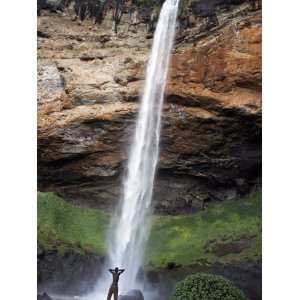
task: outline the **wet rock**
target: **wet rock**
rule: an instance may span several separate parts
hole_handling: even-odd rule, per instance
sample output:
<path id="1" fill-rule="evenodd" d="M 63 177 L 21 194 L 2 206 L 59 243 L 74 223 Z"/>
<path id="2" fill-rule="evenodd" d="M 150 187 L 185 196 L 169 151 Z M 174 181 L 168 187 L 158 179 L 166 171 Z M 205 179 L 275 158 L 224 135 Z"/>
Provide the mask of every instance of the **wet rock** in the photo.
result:
<path id="1" fill-rule="evenodd" d="M 43 294 L 37 296 L 37 300 L 52 300 L 52 299 L 47 293 L 43 293 Z"/>
<path id="2" fill-rule="evenodd" d="M 45 254 L 43 249 L 38 243 L 37 248 L 37 258 L 43 258 L 44 254 Z"/>
<path id="3" fill-rule="evenodd" d="M 144 298 L 142 292 L 139 290 L 132 290 L 128 292 L 128 295 L 132 297 L 135 297 L 134 300 L 144 300 Z"/>
<path id="4" fill-rule="evenodd" d="M 177 268 L 181 267 L 181 265 L 174 262 L 168 262 L 166 266 L 167 269 L 169 270 L 173 270 Z"/>
<path id="5" fill-rule="evenodd" d="M 144 300 L 144 298 L 142 292 L 139 290 L 133 290 L 129 291 L 126 295 L 121 295 L 117 298 L 120 300 Z"/>
<path id="6" fill-rule="evenodd" d="M 66 295 L 80 295 L 86 293 L 92 289 L 100 277 L 101 271 L 103 264 L 103 258 L 89 252 L 90 253 L 79 254 L 73 251 L 67 251 L 63 254 L 61 254 L 56 251 L 44 251 L 43 256 L 38 258 L 37 270 L 39 291 L 48 292 Z"/>

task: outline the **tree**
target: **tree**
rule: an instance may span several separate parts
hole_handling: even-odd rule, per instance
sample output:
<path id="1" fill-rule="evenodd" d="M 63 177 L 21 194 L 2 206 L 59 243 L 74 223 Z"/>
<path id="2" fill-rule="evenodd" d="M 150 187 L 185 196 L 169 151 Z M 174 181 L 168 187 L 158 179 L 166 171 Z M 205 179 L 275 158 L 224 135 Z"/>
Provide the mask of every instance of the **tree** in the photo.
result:
<path id="1" fill-rule="evenodd" d="M 114 30 L 116 34 L 118 26 L 120 23 L 124 10 L 125 0 L 115 0 L 114 3 L 113 18 L 114 26 Z"/>

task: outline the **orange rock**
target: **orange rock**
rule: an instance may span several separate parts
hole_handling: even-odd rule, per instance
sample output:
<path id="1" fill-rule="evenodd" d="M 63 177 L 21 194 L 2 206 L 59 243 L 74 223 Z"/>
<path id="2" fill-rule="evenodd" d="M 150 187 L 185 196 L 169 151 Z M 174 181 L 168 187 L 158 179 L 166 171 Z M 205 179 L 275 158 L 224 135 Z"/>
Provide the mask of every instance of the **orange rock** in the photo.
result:
<path id="1" fill-rule="evenodd" d="M 149 42 L 144 31 L 137 29 L 137 33 L 127 32 L 124 26 L 123 33 L 117 36 L 110 36 L 111 25 L 103 23 L 95 32 L 84 21 L 79 27 L 66 17 L 42 16 L 39 22 L 39 29 L 47 38 L 39 37 L 38 110 L 38 159 L 39 189 L 58 191 L 74 201 L 89 206 L 106 208 L 112 206 L 119 196 L 124 165 L 138 107 L 137 101 L 143 88 L 145 67 L 149 50 Z M 261 21 L 260 11 L 226 16 L 220 22 L 220 26 L 208 32 L 198 32 L 200 27 L 184 33 L 184 40 L 176 45 L 172 58 L 166 93 L 166 102 L 164 110 L 161 143 L 161 153 L 154 198 L 157 209 L 172 212 L 185 207 L 186 203 L 194 203 L 198 200 L 192 195 L 204 193 L 213 199 L 225 199 L 239 193 L 246 193 L 259 183 L 261 163 Z"/>

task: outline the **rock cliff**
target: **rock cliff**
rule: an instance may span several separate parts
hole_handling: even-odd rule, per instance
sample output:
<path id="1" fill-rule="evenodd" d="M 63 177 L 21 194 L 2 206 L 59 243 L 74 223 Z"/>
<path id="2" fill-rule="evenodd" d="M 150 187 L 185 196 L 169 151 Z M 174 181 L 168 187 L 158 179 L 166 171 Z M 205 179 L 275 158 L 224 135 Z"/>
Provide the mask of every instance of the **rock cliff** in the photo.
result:
<path id="1" fill-rule="evenodd" d="M 249 193 L 260 188 L 261 160 L 261 10 L 252 11 L 245 2 L 229 10 L 218 10 L 218 25 L 208 27 L 198 18 L 193 26 L 178 30 L 173 53 L 164 109 L 160 159 L 154 196 L 155 206 L 158 212 L 171 213 L 195 211 L 204 207 L 207 201 L 222 200 Z M 56 191 L 72 202 L 85 206 L 109 209 L 114 206 L 120 195 L 122 175 L 125 171 L 127 154 L 138 106 L 138 100 L 143 88 L 145 68 L 152 40 L 143 24 L 129 28 L 129 16 L 125 14 L 117 35 L 112 33 L 109 15 L 102 24 L 96 26 L 89 19 L 83 22 L 73 21 L 69 14 L 43 13 L 38 20 L 38 186 L 40 191 Z"/>

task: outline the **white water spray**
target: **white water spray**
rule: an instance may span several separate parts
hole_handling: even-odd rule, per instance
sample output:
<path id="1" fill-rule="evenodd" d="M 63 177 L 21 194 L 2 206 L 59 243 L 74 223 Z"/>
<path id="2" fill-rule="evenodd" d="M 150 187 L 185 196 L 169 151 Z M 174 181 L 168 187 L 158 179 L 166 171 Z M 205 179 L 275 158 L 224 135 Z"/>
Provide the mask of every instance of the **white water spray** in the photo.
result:
<path id="1" fill-rule="evenodd" d="M 151 53 L 147 68 L 145 87 L 137 120 L 134 138 L 130 150 L 127 170 L 128 172 L 123 184 L 123 197 L 121 203 L 120 215 L 116 215 L 113 221 L 113 232 L 109 242 L 109 259 L 111 267 L 118 266 L 126 270 L 123 276 L 120 280 L 120 291 L 126 291 L 137 287 L 137 276 L 142 264 L 145 247 L 149 234 L 149 222 L 146 221 L 150 211 L 155 173 L 159 155 L 159 147 L 161 120 L 161 116 L 171 50 L 175 34 L 177 12 L 178 8 L 178 0 L 166 0 L 162 7 L 154 37 Z"/>
<path id="2" fill-rule="evenodd" d="M 176 21 L 179 0 L 166 0 L 162 7 L 154 36 L 153 44 L 149 61 L 147 66 L 146 79 L 144 90 L 139 111 L 134 135 L 130 150 L 127 168 L 127 172 L 123 184 L 123 193 L 119 208 L 113 217 L 108 242 L 108 253 L 109 255 L 108 266 L 112 268 L 116 266 L 120 268 L 125 268 L 125 273 L 121 276 L 119 284 L 119 292 L 123 293 L 136 288 L 143 289 L 137 278 L 138 274 L 143 262 L 145 246 L 149 236 L 150 224 L 147 219 L 151 210 L 151 204 L 153 189 L 154 178 L 159 155 L 159 146 L 162 108 L 171 51 L 175 35 Z M 108 289 L 111 278 L 109 273 L 105 270 L 107 274 L 102 280 L 101 288 Z"/>

